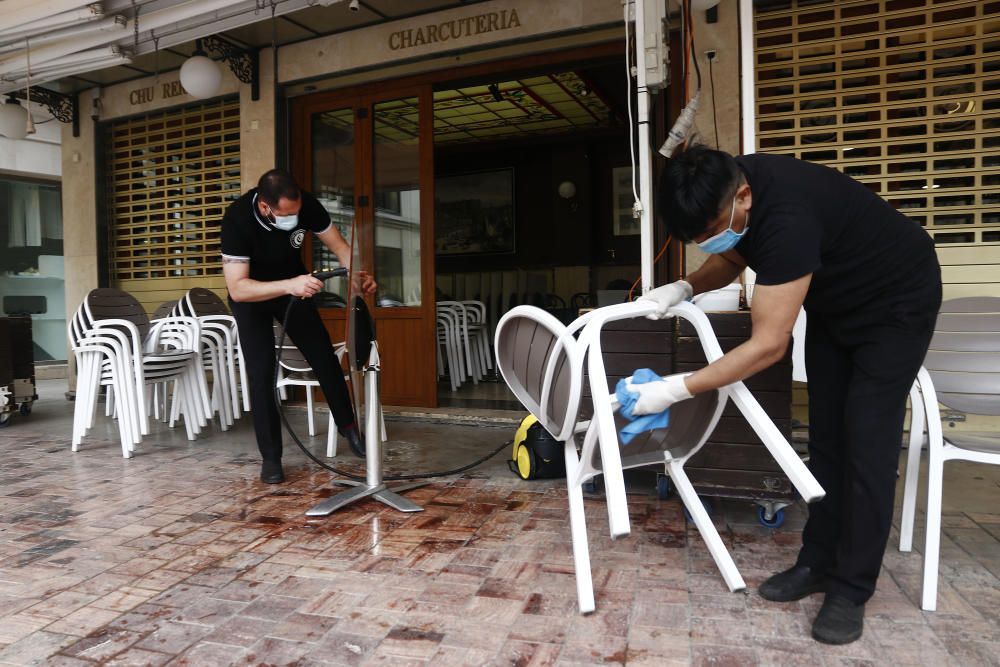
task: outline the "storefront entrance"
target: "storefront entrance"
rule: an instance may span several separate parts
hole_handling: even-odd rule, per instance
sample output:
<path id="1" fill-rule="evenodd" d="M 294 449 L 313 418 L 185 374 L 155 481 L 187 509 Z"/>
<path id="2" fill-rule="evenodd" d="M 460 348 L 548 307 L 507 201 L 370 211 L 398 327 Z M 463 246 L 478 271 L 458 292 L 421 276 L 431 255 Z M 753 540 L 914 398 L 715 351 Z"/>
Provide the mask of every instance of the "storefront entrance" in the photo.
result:
<path id="1" fill-rule="evenodd" d="M 629 214 L 631 202 L 624 68 L 618 43 L 603 47 L 528 58 L 297 98 L 292 104 L 292 168 L 297 178 L 321 200 L 346 238 L 354 240 L 359 265 L 374 272 L 380 288 L 371 303 L 385 364 L 382 370 L 383 401 L 388 405 L 506 407 L 504 391 L 489 391 L 494 374 L 486 372 L 473 383 L 468 360 L 457 389 L 446 357 L 437 358 L 439 301 L 481 302 L 486 339 L 492 347 L 492 328 L 506 310 L 523 302 L 545 307 L 564 320 L 601 299 L 622 300 L 639 270 L 639 236 Z M 332 278 L 321 301 L 323 316 L 335 340 L 342 340 L 347 284 Z M 309 248 L 312 267 L 331 267 L 337 262 L 324 248 Z"/>

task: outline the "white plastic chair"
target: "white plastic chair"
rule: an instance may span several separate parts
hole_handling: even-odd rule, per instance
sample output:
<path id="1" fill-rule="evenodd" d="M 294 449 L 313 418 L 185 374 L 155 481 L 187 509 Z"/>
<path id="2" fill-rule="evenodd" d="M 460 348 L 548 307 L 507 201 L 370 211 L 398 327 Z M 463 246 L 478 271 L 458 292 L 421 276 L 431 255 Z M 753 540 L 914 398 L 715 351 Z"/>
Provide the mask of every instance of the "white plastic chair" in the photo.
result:
<path id="1" fill-rule="evenodd" d="M 470 346 L 481 377 L 486 377 L 493 368 L 493 363 L 490 351 L 492 337 L 486 317 L 486 307 L 483 302 L 474 300 L 464 300 L 460 303 L 465 307 L 467 315 L 467 329 L 470 340 Z"/>
<path id="2" fill-rule="evenodd" d="M 302 353 L 286 334 L 280 353 L 281 357 L 279 365 L 280 372 L 276 385 L 283 400 L 286 396 L 284 387 L 293 386 L 304 387 L 307 399 L 308 431 L 310 436 L 315 436 L 313 389 L 320 387 L 319 381 Z M 338 428 L 331 410 L 328 417 L 327 447 L 326 457 L 336 457 Z M 338 362 L 342 364 L 346 351 L 346 344 L 342 342 L 333 345 Z M 281 335 L 281 325 L 274 323 L 274 329 L 276 352 Z M 382 425 L 383 438 L 385 436 L 385 426 L 383 420 Z M 345 381 L 349 381 L 349 375 L 345 373 Z"/>
<path id="3" fill-rule="evenodd" d="M 79 446 L 79 439 L 92 423 L 92 412 L 97 393 L 91 389 L 109 381 L 110 374 L 121 368 L 128 369 L 114 394 L 119 419 L 128 419 L 132 437 L 128 447 L 123 444 L 123 455 L 128 458 L 141 437 L 149 433 L 148 413 L 150 405 L 145 385 L 174 380 L 179 398 L 178 409 L 183 408 L 185 425 L 189 439 L 193 440 L 204 422 L 208 404 L 207 393 L 199 382 L 200 368 L 197 361 L 200 357 L 200 328 L 196 319 L 188 317 L 170 317 L 159 320 L 152 326 L 141 305 L 130 295 L 120 290 L 101 288 L 89 292 L 73 321 L 77 344 L 85 346 L 88 340 L 99 338 L 105 342 L 103 359 L 98 364 L 96 354 L 86 358 L 81 377 L 87 390 L 82 404 L 75 413 L 82 421 L 74 426 L 74 450 Z"/>
<path id="4" fill-rule="evenodd" d="M 457 390 L 461 385 L 465 377 L 459 320 L 455 311 L 447 307 L 439 307 L 436 311 L 437 361 L 438 377 L 442 377 L 447 369 L 452 391 Z"/>
<path id="5" fill-rule="evenodd" d="M 1000 297 L 967 297 L 946 301 L 942 305 L 928 353 L 911 392 L 911 422 L 900 533 L 900 551 L 911 551 L 921 452 L 926 427 L 929 460 L 925 542 L 921 607 L 928 612 L 936 610 L 944 462 L 950 460 L 962 460 L 1000 465 L 1000 432 L 943 431 L 939 403 L 953 410 L 972 414 L 1000 416 Z"/>
<path id="6" fill-rule="evenodd" d="M 470 340 L 469 319 L 468 309 L 462 302 L 446 300 L 436 302 L 438 312 L 445 310 L 454 314 L 457 322 L 457 340 L 461 364 L 461 376 L 471 379 L 475 385 L 482 377 L 479 371 L 479 365 L 475 361 L 472 354 L 472 344 Z"/>
<path id="7" fill-rule="evenodd" d="M 729 398 L 734 400 L 807 502 L 821 498 L 824 492 L 780 432 L 741 382 L 677 404 L 671 409 L 670 427 L 638 436 L 628 445 L 619 447 L 616 397 L 607 391 L 607 379 L 600 344 L 602 328 L 609 322 L 655 313 L 655 305 L 640 302 L 602 308 L 586 314 L 567 327 L 550 314 L 532 306 L 518 306 L 507 313 L 499 322 L 496 334 L 496 364 L 511 390 L 553 437 L 564 442 L 571 528 L 580 612 L 587 613 L 595 609 L 581 485 L 598 474 L 604 474 L 610 534 L 615 539 L 631 532 L 622 471 L 627 468 L 663 463 L 731 591 L 745 588 L 744 582 L 682 468 L 707 440 Z M 679 304 L 670 313 L 693 322 L 708 359 L 713 360 L 723 355 L 706 316 L 692 304 Z M 585 362 L 592 403 L 592 417 L 580 406 Z"/>
<path id="8" fill-rule="evenodd" d="M 246 395 L 247 381 L 240 351 L 238 329 L 234 318 L 229 312 L 222 300 L 213 292 L 204 288 L 197 287 L 190 289 L 178 303 L 176 314 L 197 317 L 201 325 L 203 337 L 208 346 L 204 354 L 204 366 L 213 371 L 212 405 L 218 411 L 225 431 L 227 421 L 229 425 L 242 416 L 240 390 Z"/>
<path id="9" fill-rule="evenodd" d="M 76 359 L 77 377 L 71 450 L 77 451 L 88 430 L 93 426 L 98 394 L 101 386 L 108 388 L 108 407 L 106 417 L 115 414 L 110 402 L 115 394 L 124 397 L 117 405 L 117 420 L 123 457 L 129 457 L 141 438 L 137 427 L 138 416 L 125 413 L 135 402 L 131 394 L 132 388 L 128 378 L 131 368 L 128 351 L 117 337 L 101 335 L 99 331 L 84 332 L 81 326 L 80 308 L 68 324 L 68 338 Z"/>

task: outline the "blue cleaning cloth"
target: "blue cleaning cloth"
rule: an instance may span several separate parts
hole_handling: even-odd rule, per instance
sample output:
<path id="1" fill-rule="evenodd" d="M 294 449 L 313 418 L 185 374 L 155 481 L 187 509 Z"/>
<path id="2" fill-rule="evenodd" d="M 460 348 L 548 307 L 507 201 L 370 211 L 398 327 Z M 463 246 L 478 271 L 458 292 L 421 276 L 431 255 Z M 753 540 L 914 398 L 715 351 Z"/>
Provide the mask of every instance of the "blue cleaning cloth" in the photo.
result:
<path id="1" fill-rule="evenodd" d="M 619 432 L 623 443 L 627 445 L 633 438 L 641 433 L 652 430 L 667 427 L 669 423 L 669 408 L 663 412 L 638 416 L 633 415 L 632 411 L 639 396 L 637 392 L 628 391 L 626 379 L 620 379 L 616 386 L 616 397 L 620 404 L 620 413 L 630 421 Z M 648 368 L 637 369 L 633 374 L 631 384 L 639 384 L 662 380 L 663 378 Z"/>

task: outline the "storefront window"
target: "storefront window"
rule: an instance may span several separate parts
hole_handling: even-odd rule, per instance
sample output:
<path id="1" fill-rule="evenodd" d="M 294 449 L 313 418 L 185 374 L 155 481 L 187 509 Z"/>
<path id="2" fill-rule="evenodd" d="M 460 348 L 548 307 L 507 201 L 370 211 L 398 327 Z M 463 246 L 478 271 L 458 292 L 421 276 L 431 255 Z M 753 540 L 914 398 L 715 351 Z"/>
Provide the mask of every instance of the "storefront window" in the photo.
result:
<path id="1" fill-rule="evenodd" d="M 0 305 L 4 315 L 30 314 L 32 321 L 35 361 L 67 360 L 64 285 L 62 213 L 60 185 L 56 184 L 0 179 L 0 214 L 5 223 L 0 226 Z"/>

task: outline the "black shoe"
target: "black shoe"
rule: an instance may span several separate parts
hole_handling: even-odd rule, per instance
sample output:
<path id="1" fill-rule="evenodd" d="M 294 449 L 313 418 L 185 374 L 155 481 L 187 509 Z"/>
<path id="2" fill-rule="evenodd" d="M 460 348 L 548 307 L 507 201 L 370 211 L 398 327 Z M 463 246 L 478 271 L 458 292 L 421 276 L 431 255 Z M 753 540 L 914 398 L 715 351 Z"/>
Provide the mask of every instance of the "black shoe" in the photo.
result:
<path id="1" fill-rule="evenodd" d="M 261 481 L 268 484 L 278 484 L 284 482 L 285 479 L 280 461 L 267 460 L 263 460 L 260 477 Z"/>
<path id="2" fill-rule="evenodd" d="M 758 593 L 764 598 L 771 601 L 784 602 L 799 600 L 813 593 L 825 591 L 827 586 L 827 576 L 815 573 L 807 566 L 797 565 L 787 570 L 776 574 L 772 576 L 759 586 Z"/>
<path id="3" fill-rule="evenodd" d="M 360 458 L 365 458 L 366 452 L 364 443 L 357 428 L 355 423 L 339 432 L 346 439 L 352 452 L 356 456 Z"/>
<path id="4" fill-rule="evenodd" d="M 865 607 L 865 603 L 857 604 L 842 596 L 828 593 L 812 627 L 812 637 L 820 642 L 835 645 L 847 644 L 855 641 L 862 636 Z"/>

